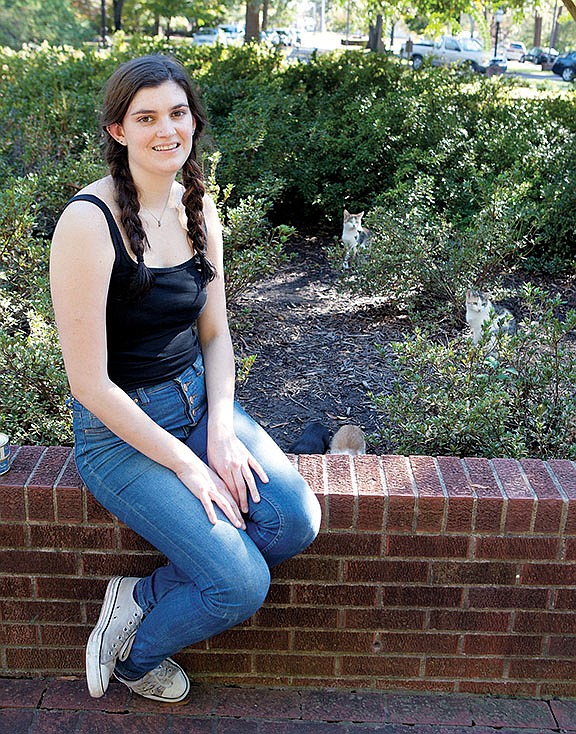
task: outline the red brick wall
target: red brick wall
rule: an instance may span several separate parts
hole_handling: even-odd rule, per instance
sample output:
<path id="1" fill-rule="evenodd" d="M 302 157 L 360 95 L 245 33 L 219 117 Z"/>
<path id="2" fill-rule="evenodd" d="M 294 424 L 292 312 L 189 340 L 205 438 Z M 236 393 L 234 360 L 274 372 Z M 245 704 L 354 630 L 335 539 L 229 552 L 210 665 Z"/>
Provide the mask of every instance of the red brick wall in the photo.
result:
<path id="1" fill-rule="evenodd" d="M 458 459 L 453 457 L 299 456 L 299 467 L 322 502 L 324 513 L 321 535 L 307 553 L 275 569 L 273 586 L 266 605 L 247 623 L 182 653 L 179 659 L 198 680 L 252 684 L 437 690 L 543 696 L 576 696 L 576 463 L 568 461 Z M 152 548 L 102 509 L 83 489 L 68 448 L 21 447 L 15 454 L 11 471 L 0 478 L 0 662 L 3 675 L 82 674 L 84 644 L 98 613 L 107 578 L 112 574 L 145 574 L 163 560 Z"/>

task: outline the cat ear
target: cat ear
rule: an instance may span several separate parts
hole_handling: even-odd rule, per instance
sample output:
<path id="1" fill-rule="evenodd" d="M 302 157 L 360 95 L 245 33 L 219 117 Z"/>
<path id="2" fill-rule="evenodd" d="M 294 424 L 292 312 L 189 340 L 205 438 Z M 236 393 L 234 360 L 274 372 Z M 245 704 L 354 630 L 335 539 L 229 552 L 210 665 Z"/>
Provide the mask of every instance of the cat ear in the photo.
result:
<path id="1" fill-rule="evenodd" d="M 364 211 L 360 212 L 357 216 L 359 217 L 363 217 L 364 213 Z"/>
<path id="2" fill-rule="evenodd" d="M 347 209 L 345 207 L 344 212 L 344 216 L 347 216 L 345 217 L 349 216 L 349 213 Z"/>

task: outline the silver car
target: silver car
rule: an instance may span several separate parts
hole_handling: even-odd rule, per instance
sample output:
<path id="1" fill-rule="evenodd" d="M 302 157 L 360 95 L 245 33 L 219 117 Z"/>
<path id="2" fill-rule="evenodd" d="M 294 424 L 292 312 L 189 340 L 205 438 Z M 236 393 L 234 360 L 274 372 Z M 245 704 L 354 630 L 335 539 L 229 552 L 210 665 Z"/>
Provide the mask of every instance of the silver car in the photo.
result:
<path id="1" fill-rule="evenodd" d="M 225 32 L 219 28 L 202 28 L 192 35 L 192 41 L 194 45 L 212 45 L 221 44 L 225 45 L 227 41 Z"/>

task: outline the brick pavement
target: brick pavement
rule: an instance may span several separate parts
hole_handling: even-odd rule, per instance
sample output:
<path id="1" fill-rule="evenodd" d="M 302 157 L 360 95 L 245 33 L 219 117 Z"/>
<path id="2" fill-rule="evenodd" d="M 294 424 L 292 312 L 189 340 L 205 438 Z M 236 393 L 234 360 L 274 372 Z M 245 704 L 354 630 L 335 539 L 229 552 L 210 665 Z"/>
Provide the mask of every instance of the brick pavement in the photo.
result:
<path id="1" fill-rule="evenodd" d="M 264 689 L 216 686 L 194 686 L 190 701 L 186 705 L 174 707 L 154 703 L 134 696 L 114 680 L 104 698 L 94 700 L 88 696 L 83 679 L 0 679 L 0 734 L 325 734 L 359 734 L 373 732 L 388 734 L 523 734 L 576 732 L 576 700 L 543 700 L 451 694 L 297 689 Z"/>

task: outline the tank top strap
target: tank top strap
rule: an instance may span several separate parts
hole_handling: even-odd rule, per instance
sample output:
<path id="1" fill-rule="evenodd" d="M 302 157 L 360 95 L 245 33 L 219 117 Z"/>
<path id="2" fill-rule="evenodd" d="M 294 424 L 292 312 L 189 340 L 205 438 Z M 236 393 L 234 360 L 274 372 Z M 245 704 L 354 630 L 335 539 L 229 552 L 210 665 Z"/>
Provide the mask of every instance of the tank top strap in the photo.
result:
<path id="1" fill-rule="evenodd" d="M 78 194 L 70 199 L 67 203 L 66 206 L 75 201 L 86 201 L 92 203 L 98 207 L 105 215 L 116 254 L 116 256 L 131 260 L 126 250 L 122 236 L 116 221 L 109 207 L 103 200 L 96 196 L 91 194 Z"/>

